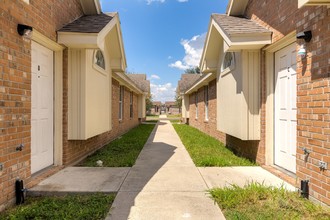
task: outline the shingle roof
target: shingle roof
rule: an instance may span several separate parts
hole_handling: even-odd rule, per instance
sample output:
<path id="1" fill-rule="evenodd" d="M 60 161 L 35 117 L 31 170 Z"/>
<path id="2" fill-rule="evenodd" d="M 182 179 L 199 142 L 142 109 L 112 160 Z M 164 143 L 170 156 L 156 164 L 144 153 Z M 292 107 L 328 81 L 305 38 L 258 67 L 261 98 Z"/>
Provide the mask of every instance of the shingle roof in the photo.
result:
<path id="1" fill-rule="evenodd" d="M 166 101 L 165 104 L 167 106 L 177 106 L 177 103 L 174 101 Z"/>
<path id="2" fill-rule="evenodd" d="M 185 92 L 188 89 L 201 77 L 200 74 L 183 74 L 182 73 L 181 78 L 178 83 L 178 91 L 181 93 Z"/>
<path id="3" fill-rule="evenodd" d="M 146 74 L 127 74 L 127 75 L 140 89 L 144 92 L 150 92 L 150 82 L 151 81 L 147 80 Z"/>
<path id="4" fill-rule="evenodd" d="M 212 14 L 212 18 L 216 21 L 218 25 L 220 25 L 223 30 L 230 36 L 230 35 L 239 34 L 243 34 L 262 33 L 271 33 L 271 31 L 262 26 L 255 22 L 249 19 L 245 18 L 230 16 L 223 14 Z"/>
<path id="5" fill-rule="evenodd" d="M 95 15 L 85 15 L 66 25 L 59 30 L 61 32 L 68 32 L 87 33 L 99 33 L 112 19 L 115 15 L 117 13 L 106 13 L 108 14 L 101 13 L 103 14 Z"/>
<path id="6" fill-rule="evenodd" d="M 152 104 L 155 105 L 159 106 L 163 104 L 159 101 L 153 101 Z"/>

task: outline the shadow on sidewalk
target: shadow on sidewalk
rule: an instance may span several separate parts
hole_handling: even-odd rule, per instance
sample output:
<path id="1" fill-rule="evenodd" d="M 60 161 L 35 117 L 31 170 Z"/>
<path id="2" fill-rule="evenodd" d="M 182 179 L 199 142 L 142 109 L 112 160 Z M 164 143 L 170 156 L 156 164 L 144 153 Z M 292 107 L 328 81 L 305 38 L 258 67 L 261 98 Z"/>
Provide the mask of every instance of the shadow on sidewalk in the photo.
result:
<path id="1" fill-rule="evenodd" d="M 136 200 L 139 194 L 148 186 L 148 191 L 156 191 L 160 190 L 159 184 L 161 185 L 157 178 L 157 184 L 150 184 L 150 180 L 152 180 L 155 175 L 169 160 L 174 154 L 177 147 L 161 142 L 154 142 L 156 132 L 160 126 L 166 125 L 166 123 L 158 122 L 141 152 L 137 160 L 135 165 L 130 170 L 120 189 L 112 206 L 107 219 L 118 220 L 130 219 L 128 218 L 134 209 L 136 204 Z M 149 206 L 153 204 L 144 204 L 142 205 Z"/>

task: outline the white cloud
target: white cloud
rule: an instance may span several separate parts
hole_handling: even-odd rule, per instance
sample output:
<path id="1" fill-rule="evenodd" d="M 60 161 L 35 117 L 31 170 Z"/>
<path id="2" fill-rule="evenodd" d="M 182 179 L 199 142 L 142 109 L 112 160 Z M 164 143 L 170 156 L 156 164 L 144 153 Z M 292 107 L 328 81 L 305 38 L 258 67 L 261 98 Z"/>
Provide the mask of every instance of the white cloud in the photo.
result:
<path id="1" fill-rule="evenodd" d="M 173 68 L 177 68 L 181 70 L 185 70 L 189 68 L 191 66 L 185 65 L 181 62 L 183 61 L 176 61 L 175 63 L 171 63 L 169 66 Z"/>
<path id="2" fill-rule="evenodd" d="M 172 56 L 168 56 L 168 59 L 172 59 L 173 57 Z"/>
<path id="3" fill-rule="evenodd" d="M 190 0 L 179 0 L 177 1 L 182 3 L 183 2 L 188 2 Z"/>
<path id="4" fill-rule="evenodd" d="M 148 6 L 149 5 L 153 3 L 154 2 L 158 2 L 163 3 L 166 1 L 164 0 L 146 0 Z"/>
<path id="5" fill-rule="evenodd" d="M 164 103 L 166 101 L 174 101 L 176 89 L 177 88 L 173 87 L 171 83 L 167 83 L 162 85 L 158 85 L 150 83 L 152 97 L 153 101 L 160 101 Z"/>
<path id="6" fill-rule="evenodd" d="M 153 74 L 153 76 L 152 74 L 150 78 L 153 79 L 159 80 L 161 78 L 157 75 Z"/>
<path id="7" fill-rule="evenodd" d="M 185 52 L 185 56 L 182 60 L 178 60 L 173 63 L 169 64 L 169 66 L 173 68 L 177 68 L 181 70 L 183 70 L 194 67 L 199 66 L 199 64 L 201 56 L 203 49 L 206 33 L 202 33 L 204 34 L 193 36 L 190 40 L 184 39 L 182 39 L 180 43 L 184 48 Z"/>

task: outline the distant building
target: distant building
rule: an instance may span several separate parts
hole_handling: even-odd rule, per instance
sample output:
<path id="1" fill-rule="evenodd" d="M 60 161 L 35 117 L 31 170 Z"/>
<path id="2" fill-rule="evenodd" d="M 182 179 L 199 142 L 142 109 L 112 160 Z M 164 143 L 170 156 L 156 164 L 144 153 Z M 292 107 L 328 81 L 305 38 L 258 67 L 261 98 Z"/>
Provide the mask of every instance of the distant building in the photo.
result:
<path id="1" fill-rule="evenodd" d="M 159 115 L 161 114 L 161 110 L 162 104 L 160 101 L 155 101 L 151 103 L 153 104 L 151 109 L 150 112 L 151 115 Z"/>
<path id="2" fill-rule="evenodd" d="M 181 109 L 177 104 L 175 101 L 166 101 L 165 104 L 165 110 L 166 114 L 180 114 L 181 110 L 179 109 Z"/>

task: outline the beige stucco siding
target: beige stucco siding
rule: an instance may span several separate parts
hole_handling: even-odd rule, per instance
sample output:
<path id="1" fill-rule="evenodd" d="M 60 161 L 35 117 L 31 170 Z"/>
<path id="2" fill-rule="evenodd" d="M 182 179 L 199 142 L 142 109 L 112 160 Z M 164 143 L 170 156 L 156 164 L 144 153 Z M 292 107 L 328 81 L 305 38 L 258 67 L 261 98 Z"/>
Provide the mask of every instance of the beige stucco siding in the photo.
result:
<path id="1" fill-rule="evenodd" d="M 110 92 L 109 73 L 106 71 L 101 71 L 94 67 L 93 60 L 94 54 L 94 50 L 90 49 L 71 49 L 69 59 L 69 85 L 70 83 L 69 92 L 69 129 L 68 133 L 69 139 L 76 140 L 84 140 L 110 130 L 110 113 L 109 115 L 110 107 L 109 103 L 110 101 Z"/>
<path id="2" fill-rule="evenodd" d="M 218 130 L 243 140 L 256 140 L 260 139 L 260 114 L 259 110 L 260 106 L 259 101 L 259 82 L 258 78 L 259 70 L 259 52 L 255 51 L 243 51 L 235 53 L 235 63 L 233 67 L 225 69 L 218 77 L 217 92 L 217 100 Z"/>

